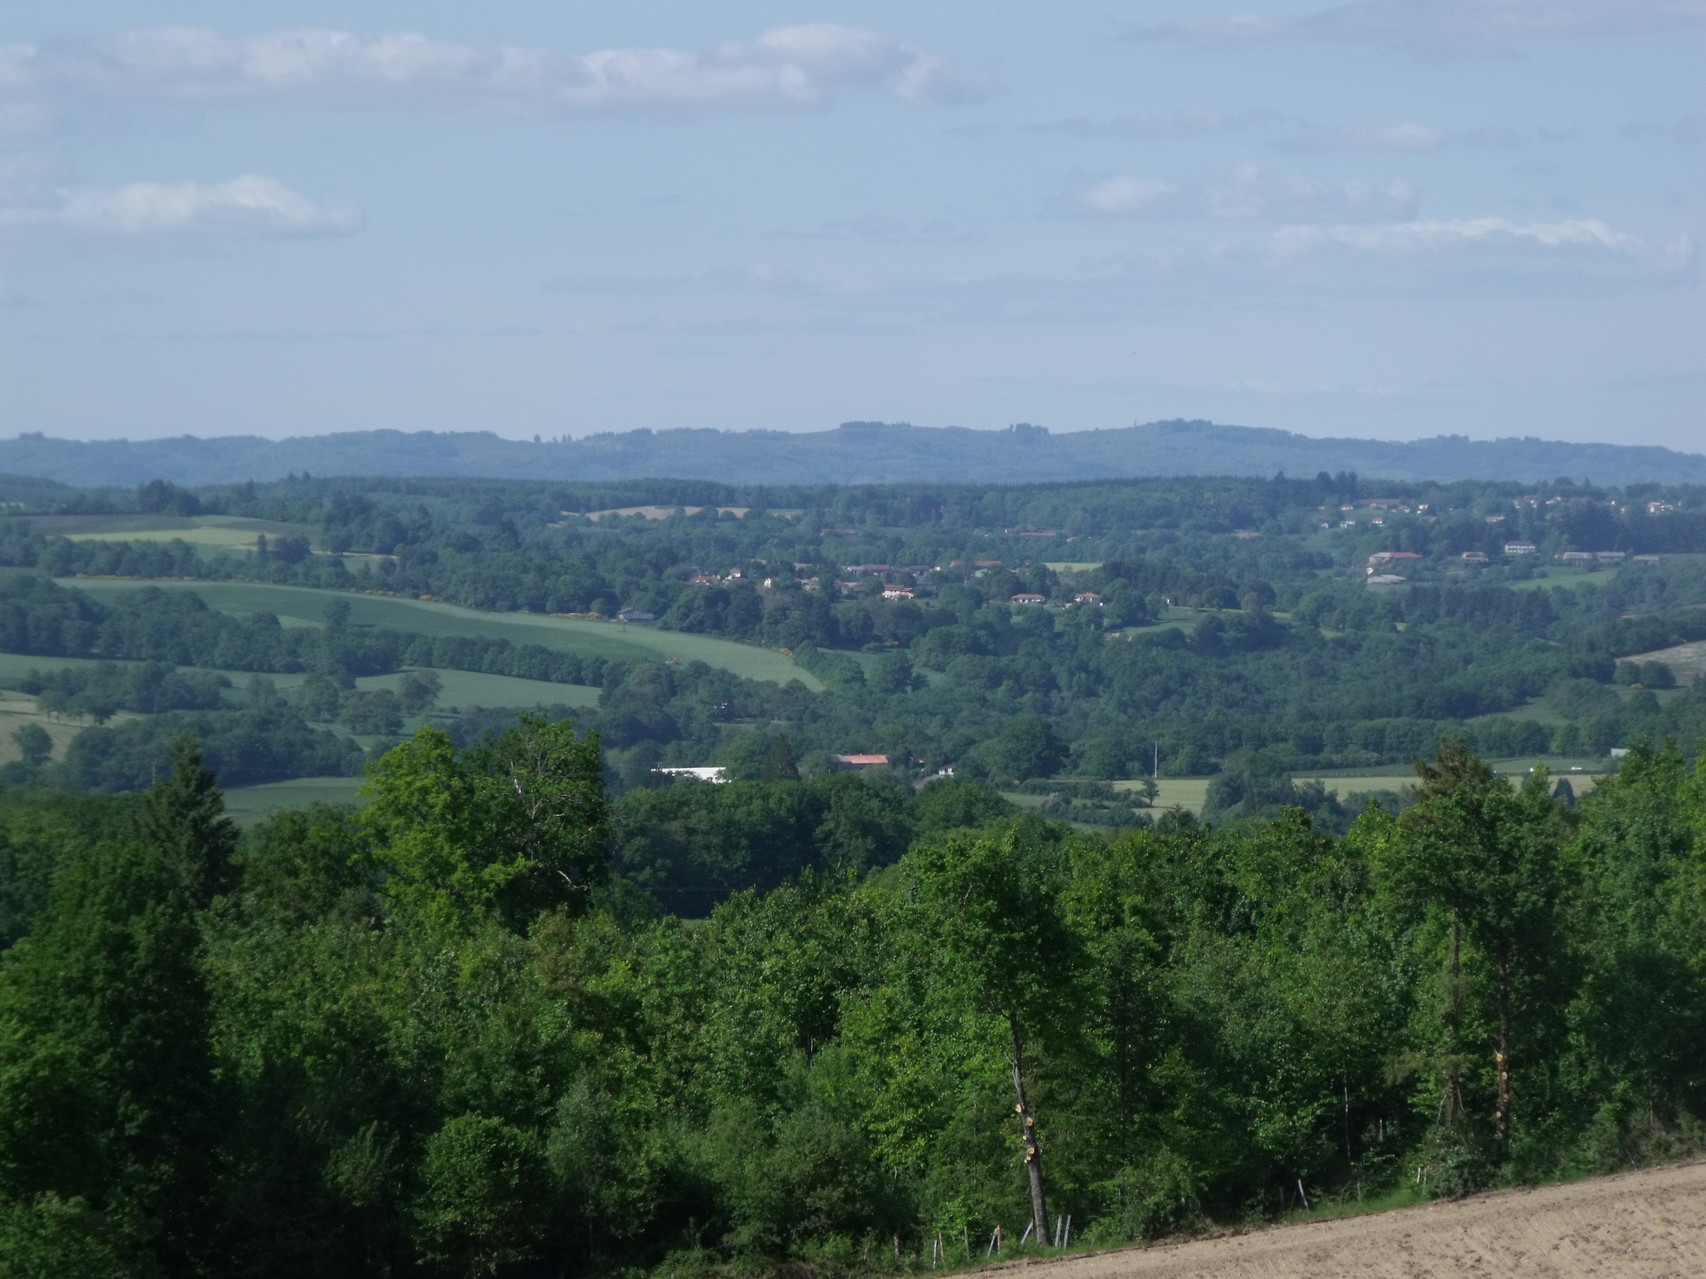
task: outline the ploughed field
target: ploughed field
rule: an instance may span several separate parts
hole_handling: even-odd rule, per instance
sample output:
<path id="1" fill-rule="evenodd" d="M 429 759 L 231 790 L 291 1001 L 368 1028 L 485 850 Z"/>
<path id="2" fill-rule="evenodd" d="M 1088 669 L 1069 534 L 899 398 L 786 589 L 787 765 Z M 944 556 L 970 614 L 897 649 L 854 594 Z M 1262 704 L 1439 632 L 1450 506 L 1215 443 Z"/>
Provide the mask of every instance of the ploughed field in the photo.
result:
<path id="1" fill-rule="evenodd" d="M 1706 1163 L 1693 1163 L 1555 1186 L 1498 1192 L 1454 1202 L 1444 1201 L 1389 1212 L 1269 1228 L 1231 1236 L 1088 1255 L 1046 1263 L 1027 1271 L 1038 1279 L 1194 1279 L 1199 1276 L 1232 1279 L 1360 1279 L 1365 1276 L 1497 1279 L 1573 1279 L 1577 1276 L 1663 1278 L 1706 1275 Z"/>

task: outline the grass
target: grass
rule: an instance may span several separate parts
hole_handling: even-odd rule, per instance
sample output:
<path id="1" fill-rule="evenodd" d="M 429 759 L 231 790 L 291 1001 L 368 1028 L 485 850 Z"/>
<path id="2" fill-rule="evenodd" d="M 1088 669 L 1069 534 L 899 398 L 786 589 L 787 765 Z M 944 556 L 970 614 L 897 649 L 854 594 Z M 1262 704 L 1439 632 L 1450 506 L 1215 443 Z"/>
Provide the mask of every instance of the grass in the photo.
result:
<path id="1" fill-rule="evenodd" d="M 215 610 L 237 614 L 272 612 L 285 621 L 323 624 L 328 605 L 339 599 L 351 605 L 351 623 L 430 636 L 462 636 L 502 638 L 517 644 L 537 644 L 556 651 L 623 660 L 702 661 L 744 678 L 783 684 L 796 679 L 815 692 L 825 686 L 781 652 L 710 637 L 595 620 L 539 614 L 483 612 L 440 602 L 265 584 L 167 581 L 143 583 L 131 579 L 61 579 L 62 584 L 100 596 L 135 591 L 146 585 L 197 593 Z"/>
<path id="2" fill-rule="evenodd" d="M 248 827 L 279 811 L 304 808 L 317 803 L 332 804 L 360 804 L 357 792 L 364 779 L 357 777 L 306 778 L 225 790 L 227 814 L 241 826 Z"/>
<path id="3" fill-rule="evenodd" d="M 597 704 L 601 689 L 592 686 L 563 684 L 475 672 L 440 670 L 438 674 L 443 686 L 436 702 L 439 707 L 480 707 L 525 709 L 540 706 L 589 707 Z M 369 691 L 398 688 L 403 672 L 361 678 L 355 680 L 358 690 Z"/>
<path id="4" fill-rule="evenodd" d="M 1626 656 L 1621 661 L 1640 662 L 1657 661 L 1667 666 L 1681 685 L 1690 685 L 1697 676 L 1706 673 L 1706 642 L 1697 641 L 1654 651 Z"/>
<path id="5" fill-rule="evenodd" d="M 1210 779 L 1206 777 L 1193 778 L 1160 778 L 1157 783 L 1159 788 L 1154 809 L 1179 808 L 1200 815 L 1204 806 Z M 1141 789 L 1144 779 L 1137 778 L 1112 782 L 1115 791 L 1136 791 Z"/>
<path id="6" fill-rule="evenodd" d="M 1615 579 L 1622 566 L 1585 569 L 1557 567 L 1541 570 L 1546 575 L 1520 581 L 1511 581 L 1504 583 L 1513 590 L 1556 589 L 1586 584 L 1593 585 L 1604 585 Z"/>
<path id="7" fill-rule="evenodd" d="M 1431 1195 L 1408 1184 L 1365 1198 L 1323 1198 L 1315 1200 L 1309 1209 L 1295 1209 L 1286 1213 L 1283 1220 L 1286 1224 L 1293 1224 L 1374 1214 L 1411 1207 L 1435 1201 Z"/>
<path id="8" fill-rule="evenodd" d="M 1292 779 L 1299 782 L 1320 781 L 1326 789 L 1344 800 L 1356 794 L 1384 790 L 1396 791 L 1419 784 L 1413 769 L 1398 770 L 1389 765 L 1380 768 L 1337 770 L 1294 774 Z M 1558 778 L 1568 778 L 1577 797 L 1582 797 L 1594 788 L 1599 774 L 1587 770 L 1605 768 L 1603 759 L 1583 760 L 1555 759 L 1547 761 L 1554 784 Z M 1520 785 L 1533 765 L 1533 761 L 1501 760 L 1489 762 L 1514 785 Z"/>
<path id="9" fill-rule="evenodd" d="M 17 730 L 29 724 L 35 724 L 45 729 L 53 743 L 51 758 L 60 759 L 73 740 L 86 728 L 86 724 L 64 722 L 50 717 L 36 710 L 34 699 L 24 694 L 11 692 L 0 692 L 0 764 L 15 762 L 21 758 L 21 753 L 14 739 Z"/>
<path id="10" fill-rule="evenodd" d="M 156 515 L 70 516 L 32 517 L 32 527 L 38 532 L 66 537 L 76 541 L 161 541 L 180 540 L 197 547 L 225 550 L 254 550 L 257 536 L 310 536 L 311 526 L 230 516 L 207 516 L 185 517 Z"/>

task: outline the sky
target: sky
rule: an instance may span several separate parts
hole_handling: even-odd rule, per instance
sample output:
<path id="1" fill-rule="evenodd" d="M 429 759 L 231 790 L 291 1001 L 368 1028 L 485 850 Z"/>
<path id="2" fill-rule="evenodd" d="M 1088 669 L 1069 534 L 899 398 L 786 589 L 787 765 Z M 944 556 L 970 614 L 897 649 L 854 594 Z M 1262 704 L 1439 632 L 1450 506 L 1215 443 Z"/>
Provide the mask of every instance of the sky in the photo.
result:
<path id="1" fill-rule="evenodd" d="M 680 427 L 817 431 L 849 419 L 997 428 L 1024 420 L 1061 432 L 1180 417 L 1369 438 L 1537 436 L 1706 450 L 1706 0 L 1144 0 L 1130 3 L 880 2 L 395 3 L 9 0 L 0 16 L 0 431 L 86 439 L 245 434 L 279 437 L 364 429 L 485 430 L 517 439 Z"/>

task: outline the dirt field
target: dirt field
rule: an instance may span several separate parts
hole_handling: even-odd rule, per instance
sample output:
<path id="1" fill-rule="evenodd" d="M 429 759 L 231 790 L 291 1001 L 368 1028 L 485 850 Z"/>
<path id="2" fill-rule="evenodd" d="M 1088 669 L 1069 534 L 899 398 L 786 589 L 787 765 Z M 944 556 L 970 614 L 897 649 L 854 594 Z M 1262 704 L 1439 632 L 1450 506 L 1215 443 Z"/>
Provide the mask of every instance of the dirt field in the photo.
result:
<path id="1" fill-rule="evenodd" d="M 1572 1279 L 1578 1276 L 1682 1279 L 1706 1275 L 1706 1162 L 1538 1189 L 1499 1192 L 1456 1203 L 1436 1203 L 1381 1214 L 1266 1229 L 1240 1235 L 1023 1265 L 1027 1279 L 1221 1279 L 1349 1279 L 1373 1276 L 1401 1279 L 1503 1278 Z"/>

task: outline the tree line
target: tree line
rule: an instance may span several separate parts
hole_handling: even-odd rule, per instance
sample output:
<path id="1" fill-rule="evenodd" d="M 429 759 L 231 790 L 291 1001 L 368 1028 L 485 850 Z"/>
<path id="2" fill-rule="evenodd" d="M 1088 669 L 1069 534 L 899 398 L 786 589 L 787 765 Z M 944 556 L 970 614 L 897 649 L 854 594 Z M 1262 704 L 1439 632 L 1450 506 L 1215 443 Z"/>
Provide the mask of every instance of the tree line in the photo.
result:
<path id="1" fill-rule="evenodd" d="M 240 839 L 190 743 L 148 793 L 85 806 L 16 791 L 0 794 L 0 900 L 10 943 L 0 969 L 0 1252 L 19 1273 L 512 1275 L 725 1273 L 805 1264 L 832 1273 L 928 1269 L 935 1257 L 980 1257 L 1000 1226 L 1005 1254 L 1025 1232 L 1050 1244 L 1068 1215 L 1076 1238 L 1105 1243 L 1276 1215 L 1295 1202 L 1427 1194 L 1608 1169 L 1695 1149 L 1706 1110 L 1700 1039 L 1706 1023 L 1706 775 L 1673 746 L 1633 748 L 1621 772 L 1572 807 L 1538 774 L 1516 789 L 1457 742 L 1418 768 L 1416 801 L 1400 815 L 1373 808 L 1336 837 L 1298 813 L 1214 828 L 1174 815 L 1150 828 L 1104 837 L 987 807 L 970 785 L 894 826 L 883 808 L 832 790 L 812 814 L 821 860 L 796 876 L 733 894 L 701 922 L 685 923 L 620 871 L 649 827 L 697 820 L 687 799 L 623 832 L 605 800 L 597 742 L 533 717 L 465 748 L 426 728 L 372 770 L 369 808 L 284 813 Z M 753 782 L 740 823 L 758 829 L 780 796 Z"/>

